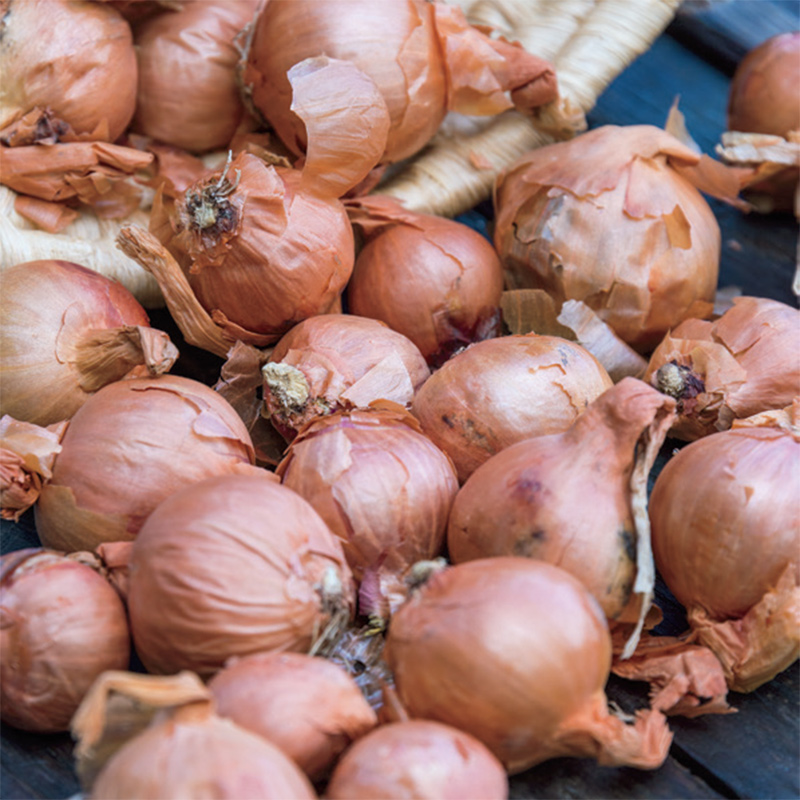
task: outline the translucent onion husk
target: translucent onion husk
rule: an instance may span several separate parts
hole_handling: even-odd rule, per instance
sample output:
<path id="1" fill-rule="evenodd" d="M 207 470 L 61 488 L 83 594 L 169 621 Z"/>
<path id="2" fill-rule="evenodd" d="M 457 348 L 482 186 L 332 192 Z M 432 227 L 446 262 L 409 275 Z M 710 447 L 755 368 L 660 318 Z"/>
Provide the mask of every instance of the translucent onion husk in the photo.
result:
<path id="1" fill-rule="evenodd" d="M 438 366 L 455 352 L 470 343 L 499 335 L 501 331 L 500 301 L 503 287 L 503 274 L 499 259 L 491 243 L 478 232 L 461 222 L 437 216 L 406 211 L 394 199 L 371 196 L 346 204 L 352 221 L 364 234 L 365 243 L 357 255 L 354 270 L 347 287 L 348 308 L 351 313 L 381 320 L 413 341 L 433 367 Z"/>
<path id="2" fill-rule="evenodd" d="M 632 601 L 643 603 L 645 613 L 652 602 L 655 578 L 646 508 L 647 477 L 674 417 L 674 402 L 636 378 L 626 378 L 599 396 L 564 433 L 535 437 L 513 444 L 496 454 L 474 472 L 456 495 L 448 525 L 448 552 L 453 563 L 501 555 L 524 556 L 558 565 L 578 578 L 595 597 L 609 620 L 619 619 Z"/>
<path id="3" fill-rule="evenodd" d="M 423 355 L 411 340 L 380 321 L 350 314 L 325 314 L 312 317 L 296 325 L 277 343 L 262 371 L 264 382 L 264 413 L 288 442 L 307 422 L 340 409 L 365 408 L 373 401 L 388 400 L 404 406 L 410 405 L 417 390 L 431 374 Z"/>
<path id="4" fill-rule="evenodd" d="M 331 800 L 373 800 L 377 798 L 438 798 L 442 800 L 461 800 L 467 796 L 487 800 L 506 800 L 509 790 L 508 779 L 502 764 L 483 744 L 469 734 L 438 722 L 427 720 L 409 720 L 384 724 L 355 743 L 339 761 L 325 789 L 325 797 Z"/>
<path id="5" fill-rule="evenodd" d="M 178 376 L 164 375 L 154 379 L 136 378 L 112 383 L 92 395 L 70 421 L 54 464 L 51 480 L 44 485 L 35 509 L 36 527 L 44 546 L 68 551 L 91 550 L 104 541 L 132 540 L 153 509 L 173 492 L 189 484 L 217 474 L 253 469 L 254 456 L 251 441 L 242 421 L 226 401 L 203 383 Z"/>
<path id="6" fill-rule="evenodd" d="M 3 656 L 0 666 L 0 696 L 3 722 L 18 728 L 43 733 L 66 731 L 73 715 L 97 676 L 106 670 L 127 668 L 130 655 L 130 635 L 124 605 L 111 585 L 94 569 L 75 556 L 39 548 L 30 548 L 5 554 L 0 559 L 0 646 Z"/>
<path id="7" fill-rule="evenodd" d="M 220 669 L 230 657 L 274 650 L 307 652 L 326 626 L 340 624 L 349 618 L 354 602 L 352 578 L 339 542 L 309 503 L 287 487 L 281 486 L 270 472 L 260 469 L 259 474 L 219 476 L 193 485 L 168 497 L 147 519 L 134 543 L 130 566 L 128 605 L 135 648 L 149 672 L 165 674 L 188 668 L 207 678 Z"/>
<path id="8" fill-rule="evenodd" d="M 650 501 L 653 549 L 657 568 L 677 600 L 684 605 L 694 639 L 712 650 L 721 662 L 730 689 L 749 693 L 797 660 L 800 650 L 800 559 L 798 555 L 797 499 L 793 487 L 800 472 L 800 406 L 796 404 L 790 426 L 783 426 L 763 417 L 751 425 L 742 423 L 732 430 L 712 434 L 690 443 L 673 456 L 656 479 Z"/>
<path id="9" fill-rule="evenodd" d="M 672 736 L 661 713 L 639 710 L 632 725 L 609 713 L 604 689 L 611 662 L 611 641 L 606 620 L 597 602 L 576 578 L 557 566 L 521 557 L 500 556 L 452 566 L 436 573 L 393 615 L 383 655 L 393 672 L 399 700 L 412 718 L 434 719 L 465 731 L 484 743 L 512 775 L 556 756 L 591 756 L 601 764 L 657 769 L 666 759 Z"/>
<path id="10" fill-rule="evenodd" d="M 256 18 L 242 63 L 242 80 L 246 95 L 292 151 L 299 154 L 306 150 L 307 132 L 289 107 L 290 90 L 285 75 L 295 62 L 323 53 L 333 58 L 350 60 L 374 80 L 389 111 L 391 123 L 381 164 L 396 162 L 417 152 L 433 137 L 448 110 L 492 116 L 515 105 L 529 110 L 557 99 L 556 76 L 551 65 L 500 38 L 492 39 L 485 30 L 469 27 L 461 9 L 451 5 L 413 0 L 376 4 L 366 0 L 331 0 L 322 4 L 313 0 L 299 0 L 291 3 L 267 3 Z"/>
<path id="11" fill-rule="evenodd" d="M 258 0 L 227 0 L 223 3 L 212 3 L 194 0 L 152 17 L 136 26 L 134 39 L 138 57 L 139 74 L 136 113 L 130 128 L 161 141 L 192 152 L 201 153 L 228 146 L 244 113 L 244 107 L 236 80 L 235 67 L 240 55 L 234 44 L 235 38 L 255 14 Z"/>
<path id="12" fill-rule="evenodd" d="M 0 95 L 0 136 L 5 137 L 13 133 L 13 125 L 31 111 L 49 112 L 57 130 L 112 143 L 124 132 L 134 114 L 136 100 L 137 62 L 129 24 L 112 6 L 95 2 L 74 3 L 69 0 L 7 0 L 2 4 L 3 47 L 0 53 L 0 71 L 5 77 Z"/>
<path id="13" fill-rule="evenodd" d="M 213 696 L 218 715 L 232 719 L 238 725 L 272 742 L 294 761 L 314 782 L 324 779 L 343 751 L 377 725 L 377 716 L 354 681 L 343 668 L 328 660 L 302 653 L 269 652 L 234 659 L 213 677 L 208 685 Z"/>
<path id="14" fill-rule="evenodd" d="M 420 421 L 424 432 L 454 461 L 459 479 L 463 483 L 476 468 L 505 447 L 522 439 L 566 430 L 588 405 L 612 385 L 611 379 L 597 359 L 577 344 L 558 337 L 528 334 L 506 336 L 475 343 L 451 358 L 428 378 L 416 393 L 410 410 Z"/>
<path id="15" fill-rule="evenodd" d="M 796 356 L 800 345 L 800 311 L 778 301 L 765 298 L 742 296 L 733 299 L 733 305 L 714 321 L 686 320 L 668 334 L 652 354 L 643 378 L 660 390 L 677 398 L 679 415 L 671 432 L 674 437 L 689 441 L 730 427 L 734 420 L 752 416 L 763 411 L 786 407 L 800 392 L 800 359 Z"/>
<path id="16" fill-rule="evenodd" d="M 450 509 L 459 485 L 451 460 L 422 432 L 416 419 L 401 408 L 375 408 L 336 413 L 311 422 L 292 442 L 276 471 L 284 484 L 308 500 L 342 542 L 346 558 L 361 586 L 359 609 L 362 615 L 384 618 L 405 598 L 408 588 L 402 577 L 415 562 L 441 556 Z"/>
<path id="17" fill-rule="evenodd" d="M 700 165 L 701 157 L 669 133 L 653 126 L 605 126 L 566 141 L 531 151 L 506 168 L 495 181 L 494 196 L 496 215 L 494 242 L 504 266 L 507 288 L 544 288 L 560 304 L 567 300 L 582 300 L 627 343 L 642 353 L 652 349 L 670 328 L 689 317 L 705 318 L 712 312 L 719 268 L 721 234 L 713 211 L 682 168 Z"/>
<path id="18" fill-rule="evenodd" d="M 0 414 L 44 426 L 70 418 L 96 390 L 109 383 L 127 376 L 156 375 L 169 371 L 179 354 L 167 334 L 151 328 L 146 311 L 124 286 L 80 265 L 65 261 L 41 260 L 14 265 L 2 271 L 3 302 L 0 308 L 0 359 L 3 389 L 0 398 Z"/>

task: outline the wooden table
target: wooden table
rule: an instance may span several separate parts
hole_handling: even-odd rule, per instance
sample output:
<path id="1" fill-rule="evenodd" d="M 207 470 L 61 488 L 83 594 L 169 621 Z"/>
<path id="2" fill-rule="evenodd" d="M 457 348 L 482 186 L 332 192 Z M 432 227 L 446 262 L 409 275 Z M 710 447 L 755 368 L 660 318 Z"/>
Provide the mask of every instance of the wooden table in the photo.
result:
<path id="1" fill-rule="evenodd" d="M 800 671 L 798 663 L 750 695 L 731 694 L 728 699 L 739 711 L 733 715 L 670 720 L 675 739 L 667 762 L 657 771 L 645 772 L 627 768 L 605 768 L 583 759 L 555 759 L 511 779 L 511 798 L 765 798 L 800 798 Z M 664 34 L 605 91 L 589 118 L 590 125 L 647 123 L 662 126 L 676 94 L 692 135 L 705 152 L 712 153 L 724 129 L 729 77 L 742 55 L 772 34 L 800 28 L 800 0 L 718 0 L 688 4 Z M 798 305 L 790 287 L 797 254 L 797 226 L 793 217 L 745 215 L 723 204 L 711 200 L 722 230 L 721 286 L 739 286 L 743 293 L 767 297 Z M 0 734 L 0 799 L 69 798 L 80 789 L 73 770 L 69 735 L 37 736 L 4 726 Z M 221 361 L 181 344 L 180 334 L 163 311 L 151 314 L 154 326 L 167 330 L 181 346 L 181 357 L 174 371 L 211 383 L 217 378 Z M 2 552 L 38 545 L 31 512 L 18 524 L 2 523 Z M 628 710 L 646 703 L 646 685 L 612 678 L 607 695 Z M 676 632 L 684 621 L 680 609 L 662 589 L 661 599 L 667 608 L 667 622 Z M 484 203 L 463 218 L 481 228 L 491 218 L 491 207 Z M 652 478 L 676 442 L 667 441 Z"/>

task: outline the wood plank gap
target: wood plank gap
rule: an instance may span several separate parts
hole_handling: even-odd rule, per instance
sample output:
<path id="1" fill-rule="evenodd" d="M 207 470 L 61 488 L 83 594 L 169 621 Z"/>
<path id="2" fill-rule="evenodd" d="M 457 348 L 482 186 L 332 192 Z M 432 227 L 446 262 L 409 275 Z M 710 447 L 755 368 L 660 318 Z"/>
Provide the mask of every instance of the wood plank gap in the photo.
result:
<path id="1" fill-rule="evenodd" d="M 670 757 L 697 778 L 705 783 L 710 789 L 729 800 L 740 800 L 741 796 L 725 781 L 710 770 L 679 744 L 674 741 L 670 750 Z"/>

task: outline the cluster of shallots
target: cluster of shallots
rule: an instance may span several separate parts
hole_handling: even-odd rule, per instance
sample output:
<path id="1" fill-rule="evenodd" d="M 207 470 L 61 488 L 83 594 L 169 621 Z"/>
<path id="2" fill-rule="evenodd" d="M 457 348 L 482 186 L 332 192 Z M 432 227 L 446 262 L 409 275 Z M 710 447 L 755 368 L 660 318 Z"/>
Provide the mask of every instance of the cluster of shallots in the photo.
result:
<path id="1" fill-rule="evenodd" d="M 0 502 L 4 519 L 18 521 L 31 509 L 39 545 L 6 553 L 0 561 L 0 711 L 4 723 L 32 732 L 72 731 L 78 776 L 90 798 L 200 797 L 243 798 L 507 798 L 510 776 L 559 756 L 586 757 L 604 765 L 659 769 L 673 741 L 667 716 L 728 712 L 727 691 L 752 692 L 795 661 L 800 650 L 797 506 L 788 485 L 800 471 L 800 311 L 776 300 L 747 296 L 715 314 L 721 233 L 703 192 L 737 203 L 748 175 L 701 155 L 686 141 L 677 109 L 666 128 L 605 126 L 526 153 L 497 176 L 491 237 L 453 219 L 410 210 L 379 191 L 383 173 L 427 144 L 447 112 L 559 114 L 554 69 L 518 45 L 469 24 L 457 6 L 438 1 L 313 0 L 208 2 L 9 0 L 3 19 L 1 60 L 18 79 L 0 92 L 1 181 L 19 193 L 17 211 L 51 232 L 69 224 L 81 204 L 113 217 L 150 198 L 149 230 L 126 224 L 117 246 L 156 278 L 167 308 L 161 315 L 182 353 L 128 289 L 80 265 L 50 257 L 4 268 L 0 329 Z M 651 683 L 649 705 L 623 715 L 605 695 L 610 674 Z M 686 631 L 672 638 L 651 633 L 663 616 L 654 600 L 658 575 L 686 610 Z M 668 455 L 648 500 L 648 479 L 663 453 Z M 228 154 L 216 167 L 199 158 L 220 148 Z M 214 376 L 200 381 L 191 357 Z M 60 26 L 82 37 L 43 34 Z"/>

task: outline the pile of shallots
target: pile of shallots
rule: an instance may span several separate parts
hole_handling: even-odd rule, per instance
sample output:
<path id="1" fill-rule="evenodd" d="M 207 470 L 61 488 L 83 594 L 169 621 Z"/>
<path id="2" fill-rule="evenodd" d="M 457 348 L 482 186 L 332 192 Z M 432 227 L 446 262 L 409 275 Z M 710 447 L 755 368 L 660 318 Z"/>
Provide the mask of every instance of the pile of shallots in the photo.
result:
<path id="1" fill-rule="evenodd" d="M 32 732 L 73 732 L 77 775 L 91 798 L 507 798 L 510 776 L 560 755 L 653 771 L 665 763 L 672 739 L 668 716 L 728 712 L 727 691 L 752 692 L 794 662 L 800 652 L 797 500 L 789 488 L 800 472 L 800 310 L 774 299 L 743 295 L 716 310 L 721 232 L 705 193 L 745 208 L 740 193 L 755 174 L 697 153 L 675 108 L 666 128 L 604 126 L 526 153 L 497 176 L 489 236 L 453 219 L 411 210 L 379 191 L 383 173 L 429 143 L 446 114 L 561 114 L 556 73 L 546 61 L 468 21 L 458 7 L 440 1 L 296 0 L 292 3 L 11 0 L 3 20 L 2 66 L 18 78 L 0 97 L 1 181 L 18 193 L 17 211 L 46 231 L 62 230 L 85 207 L 119 218 L 148 199 L 150 228 L 125 225 L 117 246 L 156 278 L 166 306 L 159 331 L 131 291 L 82 265 L 48 258 L 5 268 L 0 316 L 0 499 L 3 519 L 18 521 L 31 509 L 39 542 L 0 559 L 0 715 L 6 724 Z M 610 674 L 651 683 L 648 704 L 624 715 L 605 695 Z M 677 636 L 658 635 L 657 580 L 686 609 L 686 628 Z"/>

